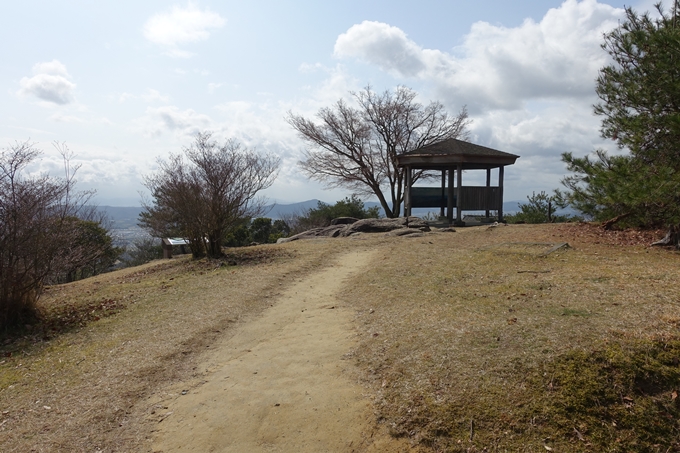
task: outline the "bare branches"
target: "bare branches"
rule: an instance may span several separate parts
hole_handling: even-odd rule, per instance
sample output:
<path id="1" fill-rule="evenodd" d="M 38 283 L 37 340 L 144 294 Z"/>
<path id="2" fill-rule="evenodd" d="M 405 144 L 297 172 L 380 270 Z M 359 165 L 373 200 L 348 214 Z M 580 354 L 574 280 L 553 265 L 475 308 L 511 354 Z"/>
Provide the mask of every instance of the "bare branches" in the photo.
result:
<path id="1" fill-rule="evenodd" d="M 40 294 L 43 284 L 58 263 L 65 263 L 74 257 L 67 252 L 74 233 L 69 217 L 81 211 L 90 194 L 73 192 L 77 167 L 70 167 L 70 153 L 62 153 L 66 171 L 65 178 L 56 178 L 45 175 L 30 177 L 25 175 L 26 167 L 43 154 L 31 143 L 27 141 L 2 150 L 0 154 L 0 326 L 5 326 L 34 317 L 33 304 Z"/>
<path id="2" fill-rule="evenodd" d="M 432 102 L 425 106 L 415 101 L 417 93 L 405 87 L 399 87 L 393 92 L 388 90 L 379 95 L 368 87 L 357 93 L 351 93 L 357 108 L 349 106 L 341 99 L 334 106 L 320 109 L 317 115 L 318 123 L 289 111 L 286 119 L 308 146 L 299 165 L 302 170 L 309 178 L 326 183 L 330 187 L 345 187 L 357 194 L 376 195 L 388 217 L 398 217 L 403 199 L 404 173 L 397 165 L 396 156 L 426 145 L 450 138 L 467 138 L 468 115 L 464 107 L 457 116 L 450 116 L 440 102 Z M 389 188 L 388 196 L 383 192 L 385 188 Z"/>
<path id="3" fill-rule="evenodd" d="M 194 144 L 184 150 L 183 155 L 171 155 L 168 161 L 159 160 L 159 171 L 145 178 L 145 185 L 151 192 L 153 203 L 147 203 L 141 217 L 141 224 L 156 236 L 182 236 L 190 241 L 193 254 L 198 257 L 206 253 L 211 257 L 221 257 L 221 245 L 227 232 L 244 218 L 258 216 L 262 211 L 264 200 L 257 198 L 257 193 L 271 186 L 277 174 L 280 161 L 278 157 L 271 155 L 261 155 L 243 148 L 236 140 L 228 140 L 222 146 L 213 141 L 209 133 L 197 134 Z"/>

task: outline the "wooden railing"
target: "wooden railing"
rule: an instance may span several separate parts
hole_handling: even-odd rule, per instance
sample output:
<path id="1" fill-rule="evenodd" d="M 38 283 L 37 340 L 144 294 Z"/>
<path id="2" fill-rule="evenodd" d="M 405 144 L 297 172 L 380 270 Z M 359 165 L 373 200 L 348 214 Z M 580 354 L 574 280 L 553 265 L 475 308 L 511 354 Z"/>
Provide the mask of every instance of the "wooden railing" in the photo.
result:
<path id="1" fill-rule="evenodd" d="M 500 210 L 502 202 L 499 187 L 473 186 L 463 186 L 459 204 L 457 197 L 454 197 L 454 207 L 459 207 L 463 210 L 473 211 L 492 210 Z M 434 207 L 447 206 L 447 196 L 445 191 L 443 198 L 441 187 L 411 187 L 411 208 L 424 207 Z"/>

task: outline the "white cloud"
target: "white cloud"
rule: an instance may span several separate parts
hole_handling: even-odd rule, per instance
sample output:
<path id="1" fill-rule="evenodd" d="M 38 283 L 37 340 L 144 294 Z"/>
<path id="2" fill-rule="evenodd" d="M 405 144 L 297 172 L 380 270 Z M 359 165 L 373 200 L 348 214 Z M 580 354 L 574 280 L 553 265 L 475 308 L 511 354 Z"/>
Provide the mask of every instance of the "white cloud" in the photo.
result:
<path id="1" fill-rule="evenodd" d="M 423 48 L 413 41 L 400 29 L 383 23 L 366 21 L 352 27 L 337 39 L 333 53 L 340 58 L 355 58 L 376 66 L 399 78 L 422 80 L 435 85 L 439 96 L 458 105 L 467 104 L 473 112 L 489 108 L 518 109 L 527 100 L 591 95 L 598 69 L 602 67 L 607 58 L 600 48 L 602 33 L 617 26 L 624 11 L 593 0 L 567 0 L 558 8 L 550 9 L 539 23 L 527 18 L 519 27 L 507 28 L 480 22 L 475 23 L 454 54 Z"/>
<path id="2" fill-rule="evenodd" d="M 507 199 L 522 199 L 524 194 L 542 190 L 550 191 L 557 187 L 566 170 L 560 159 L 561 153 L 569 151 L 577 155 L 586 155 L 598 148 L 613 149 L 613 144 L 599 138 L 599 119 L 592 114 L 592 104 L 597 102 L 594 90 L 598 70 L 608 62 L 608 56 L 600 47 L 604 33 L 618 26 L 625 11 L 593 0 L 566 0 L 558 7 L 549 10 L 539 22 L 527 18 L 520 26 L 510 28 L 479 22 L 473 24 L 458 46 L 447 51 L 424 48 L 408 37 L 403 30 L 383 23 L 367 21 L 353 26 L 337 38 L 333 54 L 338 58 L 358 60 L 373 66 L 391 75 L 397 82 L 418 87 L 423 94 L 439 100 L 454 111 L 466 104 L 472 117 L 471 136 L 473 142 L 520 155 L 521 159 L 507 170 Z"/>
<path id="3" fill-rule="evenodd" d="M 51 114 L 50 119 L 56 122 L 71 123 L 83 123 L 86 121 L 85 120 L 79 117 L 74 116 L 70 115 L 66 115 L 61 113 L 56 113 L 52 115 Z"/>
<path id="4" fill-rule="evenodd" d="M 136 96 L 130 93 L 124 92 L 122 94 L 118 95 L 117 99 L 119 103 L 123 103 L 127 101 L 129 99 L 134 99 L 137 97 Z"/>
<path id="5" fill-rule="evenodd" d="M 599 121 L 593 116 L 591 104 L 579 99 L 572 100 L 556 100 L 544 102 L 528 102 L 526 108 L 521 110 L 491 110 L 474 117 L 471 127 L 471 140 L 499 150 L 516 154 L 520 156 L 515 165 L 508 167 L 506 175 L 508 179 L 506 200 L 522 199 L 533 191 L 551 191 L 559 186 L 559 182 L 566 173 L 566 168 L 560 157 L 563 152 L 572 152 L 578 156 L 586 155 L 599 148 L 617 152 L 615 143 L 599 138 Z"/>
<path id="6" fill-rule="evenodd" d="M 209 93 L 212 94 L 219 88 L 224 84 L 221 83 L 208 83 L 207 88 Z"/>
<path id="7" fill-rule="evenodd" d="M 34 65 L 33 70 L 33 74 L 48 74 L 66 77 L 67 78 L 71 78 L 66 68 L 62 63 L 55 59 L 49 62 L 38 63 Z"/>
<path id="8" fill-rule="evenodd" d="M 141 96 L 144 101 L 148 103 L 157 102 L 161 102 L 166 103 L 170 101 L 170 97 L 167 95 L 163 95 L 158 91 L 154 89 L 147 89 L 147 92 Z"/>
<path id="9" fill-rule="evenodd" d="M 76 85 L 68 79 L 71 78 L 63 64 L 57 60 L 49 62 L 37 63 L 33 68 L 33 77 L 23 77 L 20 81 L 20 88 L 18 92 L 19 96 L 34 97 L 50 104 L 65 105 L 74 102 L 74 92 Z"/>
<path id="10" fill-rule="evenodd" d="M 169 56 L 175 58 L 190 58 L 196 54 L 193 53 L 188 51 L 182 50 L 175 48 L 163 52 L 163 55 Z"/>
<path id="11" fill-rule="evenodd" d="M 423 49 L 414 42 L 410 40 L 402 30 L 384 23 L 369 21 L 365 21 L 360 24 L 352 26 L 346 33 L 340 35 L 335 43 L 334 54 L 338 57 L 356 57 L 368 63 L 377 65 L 383 69 L 397 75 L 405 77 L 415 77 L 421 74 L 426 68 L 426 53 L 431 52 L 440 52 Z"/>
<path id="12" fill-rule="evenodd" d="M 185 7 L 174 6 L 167 12 L 157 14 L 148 19 L 143 28 L 143 33 L 146 39 L 167 48 L 165 54 L 173 57 L 186 58 L 192 56 L 190 52 L 179 49 L 180 45 L 206 40 L 210 37 L 210 30 L 221 28 L 226 21 L 219 14 L 206 9 L 202 10 L 190 3 Z"/>
<path id="13" fill-rule="evenodd" d="M 144 134 L 148 136 L 157 136 L 166 131 L 170 131 L 181 137 L 194 135 L 198 132 L 209 130 L 213 128 L 213 122 L 211 118 L 205 114 L 201 114 L 192 109 L 181 110 L 175 106 L 164 106 L 155 108 L 147 108 L 145 117 L 140 122 Z"/>

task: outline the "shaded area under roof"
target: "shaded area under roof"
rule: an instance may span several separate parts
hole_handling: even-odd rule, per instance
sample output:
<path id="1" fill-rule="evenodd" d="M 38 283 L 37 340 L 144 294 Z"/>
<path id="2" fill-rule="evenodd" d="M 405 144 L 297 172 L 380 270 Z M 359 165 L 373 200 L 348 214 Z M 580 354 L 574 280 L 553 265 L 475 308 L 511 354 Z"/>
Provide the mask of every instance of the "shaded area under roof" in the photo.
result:
<path id="1" fill-rule="evenodd" d="M 407 166 L 422 169 L 439 169 L 456 167 L 461 164 L 463 170 L 495 168 L 514 164 L 519 156 L 457 139 L 448 139 L 402 154 L 397 157 L 398 166 L 403 167 Z"/>

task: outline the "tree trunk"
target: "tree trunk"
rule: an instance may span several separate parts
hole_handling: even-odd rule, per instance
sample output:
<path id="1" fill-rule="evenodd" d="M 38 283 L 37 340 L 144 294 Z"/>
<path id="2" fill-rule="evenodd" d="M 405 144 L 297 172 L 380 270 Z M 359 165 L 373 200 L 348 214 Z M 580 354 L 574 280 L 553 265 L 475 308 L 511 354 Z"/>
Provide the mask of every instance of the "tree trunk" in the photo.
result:
<path id="1" fill-rule="evenodd" d="M 393 211 L 388 204 L 387 200 L 386 200 L 384 195 L 380 189 L 375 190 L 374 188 L 374 191 L 379 201 L 385 212 L 385 214 L 387 218 L 391 218 L 395 217 Z"/>
<path id="2" fill-rule="evenodd" d="M 602 228 L 606 230 L 611 230 L 614 224 L 625 218 L 629 217 L 632 213 L 624 213 L 606 221 L 601 224 Z"/>
<path id="3" fill-rule="evenodd" d="M 653 246 L 672 246 L 676 248 L 676 249 L 680 249 L 680 226 L 675 225 L 670 227 L 664 238 L 651 244 Z"/>

